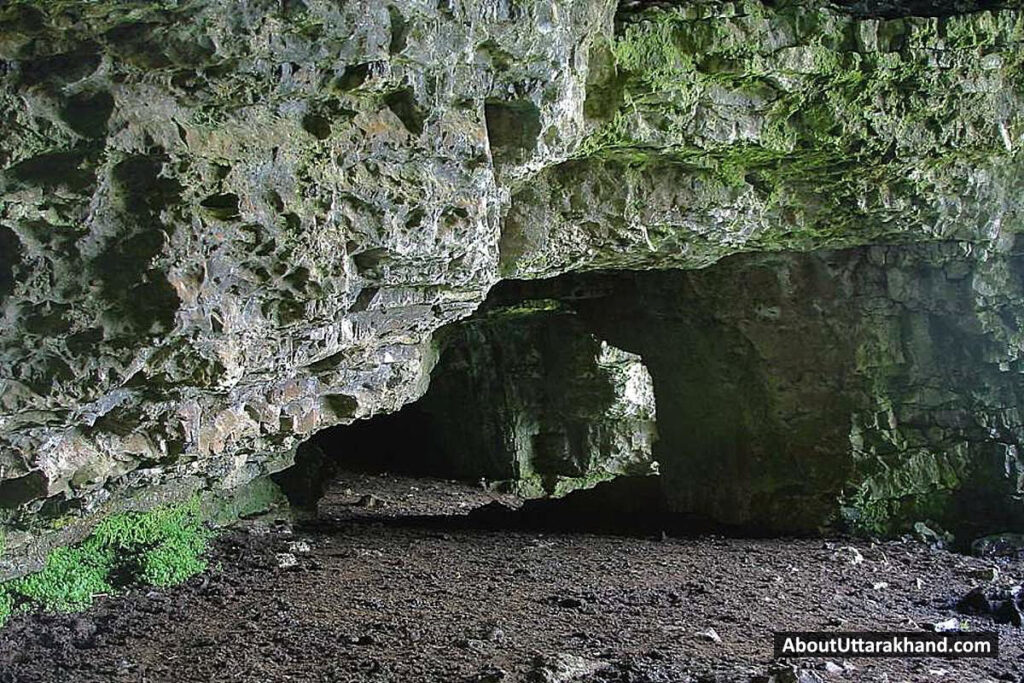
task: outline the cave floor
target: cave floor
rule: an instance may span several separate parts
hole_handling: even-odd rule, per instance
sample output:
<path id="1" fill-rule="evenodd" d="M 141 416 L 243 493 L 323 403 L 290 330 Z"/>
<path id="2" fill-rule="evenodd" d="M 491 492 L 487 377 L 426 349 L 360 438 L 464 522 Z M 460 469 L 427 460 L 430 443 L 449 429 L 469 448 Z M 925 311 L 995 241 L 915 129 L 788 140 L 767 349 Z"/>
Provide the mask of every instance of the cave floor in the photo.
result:
<path id="1" fill-rule="evenodd" d="M 407 514 L 458 514 L 495 496 L 464 485 L 353 474 L 334 487 L 323 508 L 324 523 L 296 528 L 260 521 L 226 533 L 216 543 L 209 571 L 169 590 L 139 590 L 103 600 L 79 615 L 21 615 L 0 632 L 0 682 L 171 681 L 632 681 L 1020 681 L 1024 675 L 1024 634 L 981 617 L 965 618 L 972 630 L 999 630 L 1000 659 L 803 659 L 786 662 L 772 660 L 771 633 L 776 630 L 905 631 L 957 616 L 951 603 L 980 582 L 970 572 L 995 562 L 932 550 L 915 542 L 868 543 L 817 539 L 660 538 L 468 528 L 453 517 L 451 525 L 403 523 Z M 1000 584 L 1024 579 L 1024 561 L 1000 560 Z M 864 561 L 852 564 L 849 545 L 856 546 Z"/>

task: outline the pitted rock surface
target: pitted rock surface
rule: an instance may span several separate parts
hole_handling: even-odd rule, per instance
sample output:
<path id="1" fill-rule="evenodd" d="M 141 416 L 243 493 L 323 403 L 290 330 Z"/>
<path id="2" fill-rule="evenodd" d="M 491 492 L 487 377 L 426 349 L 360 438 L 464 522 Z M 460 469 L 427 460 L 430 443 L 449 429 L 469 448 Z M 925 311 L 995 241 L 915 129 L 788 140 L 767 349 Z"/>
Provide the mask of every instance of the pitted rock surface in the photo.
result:
<path id="1" fill-rule="evenodd" d="M 16 0 L 0 10 L 0 307 L 0 512 L 5 539 L 0 576 L 37 565 L 47 547 L 79 537 L 91 521 L 117 508 L 140 507 L 202 489 L 229 489 L 290 465 L 296 445 L 319 429 L 395 410 L 424 394 L 437 354 L 434 332 L 470 314 L 502 277 L 541 278 L 575 270 L 701 268 L 737 252 L 824 249 L 893 241 L 954 243 L 980 271 L 1013 253 L 1020 229 L 1024 16 L 1012 4 L 916 3 L 909 17 L 883 3 L 622 3 L 610 0 L 272 1 L 157 0 L 141 3 Z M 975 278 L 972 291 L 999 310 L 1004 279 Z M 1015 316 L 989 319 L 1003 345 L 1016 344 Z M 1008 417 L 1009 431 L 988 438 L 1014 449 L 1021 428 Z M 994 399 L 996 408 L 1017 411 L 1012 391 Z M 900 460 L 908 446 L 897 439 L 884 457 Z M 950 402 L 964 407 L 975 399 L 955 390 Z M 864 470 L 854 468 L 850 487 L 863 485 Z"/>

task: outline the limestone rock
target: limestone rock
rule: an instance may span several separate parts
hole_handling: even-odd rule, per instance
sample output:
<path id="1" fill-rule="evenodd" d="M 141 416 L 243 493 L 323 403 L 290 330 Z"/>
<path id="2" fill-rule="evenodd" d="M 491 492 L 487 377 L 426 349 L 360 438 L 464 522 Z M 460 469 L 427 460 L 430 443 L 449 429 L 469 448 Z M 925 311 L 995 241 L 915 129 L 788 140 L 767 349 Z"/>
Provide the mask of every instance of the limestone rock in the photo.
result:
<path id="1" fill-rule="evenodd" d="M 471 314 L 501 278 L 536 279 L 595 269 L 660 270 L 591 284 L 632 292 L 637 324 L 615 329 L 610 321 L 629 306 L 620 293 L 578 303 L 590 333 L 645 362 L 657 397 L 666 492 L 679 510 L 793 530 L 840 522 L 886 532 L 920 519 L 969 521 L 967 533 L 988 533 L 1019 522 L 1021 290 L 1018 235 L 1022 230 L 1022 14 L 1016 9 L 962 10 L 947 2 L 914 2 L 914 17 L 883 2 L 810 3 L 710 2 L 617 4 L 612 0 L 508 1 L 157 0 L 129 8 L 112 0 L 11 1 L 0 12 L 0 363 L 0 578 L 39 564 L 48 546 L 77 539 L 101 515 L 206 491 L 232 489 L 292 464 L 297 444 L 319 429 L 394 411 L 424 394 L 439 353 L 436 331 Z"/>

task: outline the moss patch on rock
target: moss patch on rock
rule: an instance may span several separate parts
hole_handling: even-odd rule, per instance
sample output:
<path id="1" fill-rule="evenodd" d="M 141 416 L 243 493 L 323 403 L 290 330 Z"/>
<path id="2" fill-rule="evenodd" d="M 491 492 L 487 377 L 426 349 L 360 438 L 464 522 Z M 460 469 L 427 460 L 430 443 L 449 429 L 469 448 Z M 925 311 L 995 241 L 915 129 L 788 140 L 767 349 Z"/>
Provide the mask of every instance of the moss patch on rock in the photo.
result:
<path id="1" fill-rule="evenodd" d="M 948 194 L 947 180 L 963 174 L 961 169 L 1019 157 L 1019 140 L 1024 129 L 1022 98 L 1024 87 L 1024 14 L 1011 9 L 963 16 L 863 19 L 805 2 L 786 2 L 771 6 L 750 0 L 732 3 L 693 3 L 669 9 L 657 8 L 629 15 L 609 47 L 615 67 L 604 71 L 609 82 L 593 88 L 594 97 L 613 97 L 613 102 L 589 103 L 588 111 L 611 112 L 594 119 L 594 131 L 581 143 L 576 156 L 635 165 L 677 163 L 704 182 L 728 188 L 753 187 L 779 226 L 794 225 L 795 230 L 760 246 L 767 249 L 832 247 L 854 242 L 871 225 L 902 211 L 921 213 L 918 224 L 934 224 L 926 198 Z"/>
<path id="2" fill-rule="evenodd" d="M 1014 140 L 1021 124 L 1019 104 L 1024 16 L 1018 11 L 983 12 L 967 16 L 873 20 L 856 18 L 808 3 L 788 2 L 772 8 L 753 0 L 739 3 L 697 3 L 669 10 L 654 9 L 631 18 L 611 45 L 618 77 L 624 80 L 621 107 L 583 146 L 590 153 L 619 149 L 658 149 L 682 154 L 719 153 L 750 143 L 770 158 L 818 150 L 848 161 L 909 161 L 924 156 L 982 150 L 988 153 L 1006 152 L 1005 139 Z"/>
<path id="3" fill-rule="evenodd" d="M 36 609 L 60 612 L 76 611 L 88 607 L 96 596 L 108 594 L 133 585 L 169 586 L 179 583 L 204 570 L 207 564 L 203 556 L 214 533 L 202 522 L 199 500 L 195 498 L 184 504 L 158 507 L 145 512 L 129 512 L 109 517 L 98 525 L 89 537 L 77 545 L 55 549 L 49 555 L 42 571 L 0 584 L 0 625 L 13 611 Z"/>

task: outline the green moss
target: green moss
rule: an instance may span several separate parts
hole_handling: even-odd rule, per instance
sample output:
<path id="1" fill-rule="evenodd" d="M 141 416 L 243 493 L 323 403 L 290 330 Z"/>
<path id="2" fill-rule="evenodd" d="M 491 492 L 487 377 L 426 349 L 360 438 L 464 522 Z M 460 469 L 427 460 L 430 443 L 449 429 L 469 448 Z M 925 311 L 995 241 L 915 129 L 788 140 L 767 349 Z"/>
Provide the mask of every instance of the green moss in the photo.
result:
<path id="1" fill-rule="evenodd" d="M 110 593 L 113 589 L 108 579 L 114 567 L 114 554 L 110 549 L 90 540 L 77 547 L 58 548 L 49 554 L 43 571 L 7 583 L 7 592 L 21 601 L 27 601 L 49 611 L 65 612 L 76 611 L 88 607 L 96 595 Z"/>
<path id="2" fill-rule="evenodd" d="M 0 627 L 2 627 L 10 617 L 14 608 L 14 598 L 6 589 L 3 585 L 0 585 Z"/>
<path id="3" fill-rule="evenodd" d="M 869 484 L 862 487 L 852 496 L 843 502 L 842 510 L 846 521 L 852 531 L 860 534 L 881 537 L 889 537 L 909 531 L 916 521 L 949 519 L 951 490 L 939 488 L 925 492 L 909 492 L 903 496 L 876 496 Z"/>
<path id="4" fill-rule="evenodd" d="M 210 536 L 200 520 L 198 499 L 194 499 L 185 505 L 157 508 L 145 513 L 120 515 L 107 519 L 96 528 L 92 537 L 104 547 L 113 549 L 122 559 L 122 563 L 130 563 L 132 572 L 140 582 L 158 586 L 170 586 L 206 569 L 206 563 L 201 558 Z"/>
<path id="5" fill-rule="evenodd" d="M 926 520 L 950 521 L 955 514 L 951 506 L 954 492 L 963 486 L 972 460 L 967 453 L 948 452 L 934 453 L 925 450 L 909 453 L 902 448 L 896 448 L 895 452 L 900 454 L 899 459 L 875 457 L 859 466 L 867 475 L 857 489 L 842 502 L 847 522 L 854 531 L 881 536 L 898 534 L 909 530 L 914 522 Z"/>
<path id="6" fill-rule="evenodd" d="M 592 488 L 599 484 L 616 478 L 617 474 L 600 469 L 596 469 L 580 477 L 557 477 L 554 481 L 550 496 L 556 498 L 562 497 L 574 491 Z"/>
<path id="7" fill-rule="evenodd" d="M 97 525 L 90 538 L 103 546 L 119 550 L 135 550 L 141 548 L 154 546 L 183 534 L 199 534 L 201 528 L 198 511 L 198 501 L 194 499 L 182 505 L 158 507 L 143 513 L 127 513 L 110 517 Z"/>
<path id="8" fill-rule="evenodd" d="M 287 507 L 287 499 L 270 477 L 261 477 L 233 490 L 227 495 L 218 491 L 208 492 L 203 495 L 200 507 L 200 516 L 215 526 L 223 526 L 245 517 L 265 512 L 279 506 Z"/>
<path id="9" fill-rule="evenodd" d="M 766 211 L 804 213 L 807 205 L 824 218 L 804 226 L 810 238 L 857 231 L 864 197 L 903 192 L 912 196 L 936 191 L 932 181 L 965 161 L 1015 155 L 1002 144 L 1007 131 L 1012 139 L 1024 126 L 1024 119 L 1004 101 L 1024 88 L 1022 75 L 1024 15 L 1013 11 L 924 20 L 864 21 L 805 3 L 784 3 L 771 10 L 757 2 L 745 2 L 732 13 L 716 3 L 697 3 L 669 10 L 647 10 L 628 20 L 611 47 L 622 104 L 582 142 L 577 156 L 643 164 L 655 159 L 686 164 L 728 189 L 752 185 L 768 199 Z"/>
<path id="10" fill-rule="evenodd" d="M 139 577 L 142 582 L 151 585 L 164 587 L 178 584 L 205 570 L 208 565 L 201 555 L 206 551 L 207 538 L 203 535 L 182 530 L 175 535 L 165 539 L 141 555 L 139 566 Z"/>
<path id="11" fill-rule="evenodd" d="M 51 552 L 40 572 L 0 584 L 0 624 L 15 607 L 36 608 L 58 612 L 70 612 L 87 608 L 95 597 L 132 585 L 170 586 L 181 582 L 207 568 L 203 556 L 212 534 L 202 522 L 197 498 L 181 505 L 157 507 L 146 512 L 130 512 L 109 517 L 98 525 L 87 539 L 75 546 L 58 548 Z"/>

